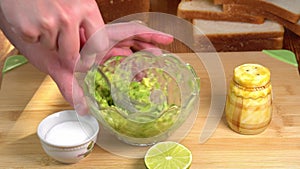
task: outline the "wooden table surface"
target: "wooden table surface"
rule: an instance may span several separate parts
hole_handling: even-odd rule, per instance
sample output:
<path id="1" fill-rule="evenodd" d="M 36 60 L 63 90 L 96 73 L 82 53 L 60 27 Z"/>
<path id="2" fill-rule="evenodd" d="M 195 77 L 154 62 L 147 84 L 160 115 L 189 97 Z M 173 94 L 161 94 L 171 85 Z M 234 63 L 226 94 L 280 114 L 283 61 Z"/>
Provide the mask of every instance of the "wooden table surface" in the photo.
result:
<path id="1" fill-rule="evenodd" d="M 246 52 L 238 53 L 219 53 L 223 64 L 227 80 L 230 80 L 233 68 L 238 65 L 249 62 L 261 63 L 271 69 L 274 98 L 273 103 L 273 117 L 270 126 L 262 134 L 251 136 L 240 135 L 230 130 L 227 125 L 224 118 L 220 122 L 217 129 L 209 140 L 201 145 L 199 141 L 200 133 L 204 124 L 210 104 L 210 81 L 206 72 L 202 64 L 194 65 L 198 74 L 201 78 L 201 82 L 200 107 L 198 116 L 192 129 L 185 139 L 181 143 L 188 147 L 192 151 L 193 155 L 192 169 L 209 168 L 300 168 L 300 117 L 299 113 L 300 107 L 300 81 L 297 68 L 281 62 L 267 56 L 259 52 Z M 36 134 L 36 130 L 40 121 L 48 115 L 61 110 L 72 109 L 68 103 L 63 99 L 56 86 L 50 77 L 40 72 L 29 64 L 27 64 L 6 73 L 3 78 L 2 86 L 0 92 L 0 168 L 120 168 L 116 166 L 122 166 L 122 168 L 135 169 L 145 168 L 144 166 L 143 159 L 132 159 L 118 156 L 106 151 L 97 145 L 93 152 L 86 158 L 76 164 L 66 165 L 56 162 L 45 154 Z M 295 53 L 299 63 L 300 51 L 300 37 L 287 30 L 285 33 L 284 44 L 284 49 L 289 49 Z M 179 0 L 167 0 L 165 5 L 161 5 L 158 0 L 151 0 L 152 4 L 151 11 L 165 12 L 173 14 L 176 13 L 175 7 Z M 180 54 L 188 62 L 193 63 L 191 54 Z"/>
<path id="2" fill-rule="evenodd" d="M 202 64 L 199 60 L 195 59 L 193 54 L 180 54 L 181 58 L 192 64 L 201 79 L 200 106 L 199 113 L 191 131 L 181 142 L 192 151 L 193 156 L 192 169 L 207 168 L 300 168 L 300 106 L 299 102 L 300 98 L 300 78 L 298 75 L 297 68 L 290 65 L 274 59 L 260 52 L 245 52 L 241 53 L 218 53 L 223 64 L 227 82 L 231 79 L 233 68 L 244 63 L 257 63 L 262 64 L 270 69 L 274 95 L 273 106 L 273 116 L 269 127 L 261 134 L 249 136 L 238 134 L 229 129 L 224 118 L 222 118 L 217 128 L 210 139 L 202 144 L 199 141 L 200 133 L 204 125 L 210 105 L 211 95 L 210 80 L 206 71 Z M 43 150 L 36 133 L 37 127 L 41 120 L 48 115 L 61 110 L 71 109 L 68 103 L 66 103 L 52 79 L 34 68 L 31 64 L 27 64 L 10 71 L 5 74 L 0 95 L 0 168 L 103 168 L 107 169 L 112 168 L 117 168 L 140 169 L 144 168 L 143 159 L 135 159 L 127 158 L 113 154 L 97 146 L 91 154 L 78 163 L 70 165 L 61 164 L 48 157 Z"/>

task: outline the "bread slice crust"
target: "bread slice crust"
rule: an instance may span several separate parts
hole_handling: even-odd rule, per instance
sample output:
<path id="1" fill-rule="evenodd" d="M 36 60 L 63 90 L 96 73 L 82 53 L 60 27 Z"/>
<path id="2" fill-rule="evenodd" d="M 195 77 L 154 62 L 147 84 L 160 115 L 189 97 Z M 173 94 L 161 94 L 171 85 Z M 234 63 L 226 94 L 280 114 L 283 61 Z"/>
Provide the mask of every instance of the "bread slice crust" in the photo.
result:
<path id="1" fill-rule="evenodd" d="M 216 20 L 230 21 L 239 22 L 245 22 L 250 23 L 261 24 L 264 22 L 264 18 L 260 16 L 256 16 L 247 14 L 234 14 L 223 12 L 222 7 L 222 5 L 214 5 L 213 0 L 194 0 L 192 1 L 181 1 L 178 6 L 177 15 L 177 16 L 188 20 L 188 19 L 192 19 L 197 18 L 197 19 Z"/>
<path id="2" fill-rule="evenodd" d="M 279 0 L 214 0 L 214 4 L 216 5 L 229 4 L 240 4 L 247 5 L 255 9 L 263 10 L 273 14 L 281 17 L 284 19 L 288 20 L 289 22 L 296 23 L 299 21 L 300 17 L 300 1 L 298 0 L 285 0 L 287 1 Z"/>
<path id="3" fill-rule="evenodd" d="M 224 4 L 223 7 L 224 12 L 231 13 L 232 15 L 247 12 L 245 13 L 250 13 L 254 15 L 259 15 L 269 20 L 272 20 L 278 22 L 278 23 L 283 25 L 286 28 L 293 32 L 299 36 L 300 36 L 300 21 L 299 19 L 298 23 L 293 23 L 269 12 L 262 10 L 256 9 L 258 8 L 254 9 L 251 7 L 246 5 L 234 4 Z"/>

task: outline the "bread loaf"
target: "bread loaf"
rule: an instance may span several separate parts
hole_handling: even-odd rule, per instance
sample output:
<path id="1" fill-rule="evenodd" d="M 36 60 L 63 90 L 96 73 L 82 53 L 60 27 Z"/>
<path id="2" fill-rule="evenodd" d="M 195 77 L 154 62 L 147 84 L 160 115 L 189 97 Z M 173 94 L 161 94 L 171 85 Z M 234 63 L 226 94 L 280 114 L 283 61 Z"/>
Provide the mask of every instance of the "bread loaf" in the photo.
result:
<path id="1" fill-rule="evenodd" d="M 279 38 L 259 39 L 254 39 L 239 41 L 235 40 L 217 41 L 211 41 L 211 44 L 203 43 L 202 44 L 201 38 L 197 37 L 196 36 L 195 43 L 195 50 L 198 52 L 215 52 L 213 51 L 222 52 L 226 52 L 247 51 L 258 51 L 272 49 L 281 49 L 283 45 L 283 38 Z"/>
<path id="2" fill-rule="evenodd" d="M 255 24 L 234 22 L 224 21 L 214 21 L 208 20 L 194 19 L 193 24 L 195 25 L 194 32 L 194 38 L 195 46 L 198 51 L 212 51 L 214 46 L 217 52 L 222 51 L 259 51 L 265 49 L 281 49 L 283 44 L 284 28 L 279 24 L 275 22 L 267 20 L 262 24 Z M 212 45 L 206 43 L 205 36 L 209 39 Z"/>
<path id="3" fill-rule="evenodd" d="M 265 38 L 274 38 L 283 37 L 284 33 L 284 29 L 283 26 L 275 22 L 268 20 L 267 20 L 262 24 L 254 24 L 238 22 L 218 21 L 206 20 L 198 19 L 194 19 L 192 23 L 204 33 L 207 37 L 212 38 L 225 39 L 229 37 L 231 37 L 229 38 L 235 37 L 238 39 L 252 39 L 256 38 L 260 39 Z"/>
<path id="4" fill-rule="evenodd" d="M 224 4 L 223 7 L 224 12 L 231 13 L 232 15 L 236 14 L 245 13 L 250 13 L 254 15 L 259 15 L 266 18 L 267 19 L 275 21 L 281 24 L 285 27 L 290 30 L 296 34 L 300 36 L 300 20 L 296 23 L 289 22 L 289 21 L 282 18 L 269 12 L 262 10 L 255 8 L 257 9 L 254 9 L 250 6 L 246 5 L 234 4 Z"/>
<path id="5" fill-rule="evenodd" d="M 225 4 L 241 4 L 250 6 L 253 9 L 257 9 L 269 12 L 293 23 L 297 23 L 299 21 L 300 17 L 300 1 L 298 0 L 214 0 L 214 4 L 218 5 Z"/>
<path id="6" fill-rule="evenodd" d="M 196 18 L 198 19 L 217 20 L 230 21 L 243 22 L 260 24 L 264 22 L 264 18 L 263 17 L 246 14 L 245 13 L 241 14 L 234 14 L 223 12 L 222 7 L 222 5 L 215 5 L 213 4 L 213 0 L 194 0 L 190 1 L 181 1 L 178 6 L 177 15 L 182 18 L 187 19 L 192 19 Z"/>
<path id="7" fill-rule="evenodd" d="M 147 12 L 149 12 L 150 6 L 150 0 L 96 0 L 97 3 L 100 10 L 105 23 L 108 23 L 114 20 L 124 16 L 136 13 Z"/>

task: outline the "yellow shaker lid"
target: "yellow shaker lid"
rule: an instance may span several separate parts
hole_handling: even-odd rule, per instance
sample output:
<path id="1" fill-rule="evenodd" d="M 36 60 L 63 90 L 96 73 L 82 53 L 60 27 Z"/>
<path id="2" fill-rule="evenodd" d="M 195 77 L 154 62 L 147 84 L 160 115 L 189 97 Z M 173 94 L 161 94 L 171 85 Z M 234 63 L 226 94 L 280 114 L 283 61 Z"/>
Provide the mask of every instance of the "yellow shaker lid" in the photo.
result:
<path id="1" fill-rule="evenodd" d="M 259 64 L 244 64 L 235 68 L 234 71 L 233 80 L 239 85 L 246 87 L 252 88 L 253 87 L 262 87 L 269 83 L 270 79 L 270 73 L 269 69 Z"/>

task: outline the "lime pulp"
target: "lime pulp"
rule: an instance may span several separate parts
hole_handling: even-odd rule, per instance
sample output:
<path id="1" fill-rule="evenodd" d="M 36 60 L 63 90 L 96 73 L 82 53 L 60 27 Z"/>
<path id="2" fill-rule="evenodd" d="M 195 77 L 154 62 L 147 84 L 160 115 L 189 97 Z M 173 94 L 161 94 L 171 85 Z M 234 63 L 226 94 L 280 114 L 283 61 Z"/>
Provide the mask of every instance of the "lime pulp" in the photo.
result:
<path id="1" fill-rule="evenodd" d="M 144 159 L 146 167 L 149 169 L 186 169 L 190 167 L 192 160 L 192 154 L 190 150 L 181 144 L 176 142 L 168 141 L 164 142 L 161 142 L 154 145 L 148 150 L 146 154 Z"/>

